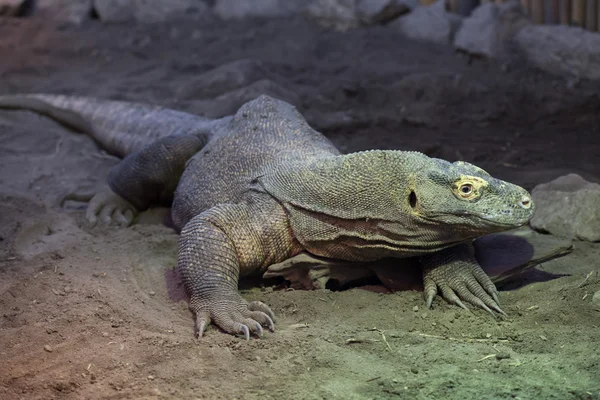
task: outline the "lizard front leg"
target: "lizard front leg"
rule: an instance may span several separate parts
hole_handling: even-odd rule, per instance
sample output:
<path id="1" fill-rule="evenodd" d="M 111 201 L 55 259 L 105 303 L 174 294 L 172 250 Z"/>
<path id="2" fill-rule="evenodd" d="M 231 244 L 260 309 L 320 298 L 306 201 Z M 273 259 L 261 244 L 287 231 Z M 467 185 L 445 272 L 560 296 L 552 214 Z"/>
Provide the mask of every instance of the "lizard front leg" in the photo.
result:
<path id="1" fill-rule="evenodd" d="M 493 314 L 492 309 L 500 313 L 505 314 L 499 306 L 499 301 L 496 287 L 475 259 L 473 245 L 469 243 L 457 245 L 420 258 L 423 269 L 424 292 L 429 309 L 435 296 L 439 292 L 445 300 L 468 310 L 462 301 L 466 301 Z"/>
<path id="2" fill-rule="evenodd" d="M 241 297 L 237 289 L 239 276 L 259 270 L 264 270 L 267 266 L 292 256 L 300 250 L 298 243 L 294 240 L 284 211 L 277 203 L 270 201 L 262 201 L 249 204 L 224 204 L 216 206 L 200 214 L 189 221 L 182 230 L 179 242 L 178 267 L 186 291 L 190 299 L 189 309 L 195 314 L 195 334 L 201 337 L 208 325 L 212 322 L 226 332 L 232 334 L 241 334 L 248 340 L 251 334 L 261 337 L 263 325 L 274 331 L 274 314 L 268 306 L 258 301 L 248 302 Z"/>

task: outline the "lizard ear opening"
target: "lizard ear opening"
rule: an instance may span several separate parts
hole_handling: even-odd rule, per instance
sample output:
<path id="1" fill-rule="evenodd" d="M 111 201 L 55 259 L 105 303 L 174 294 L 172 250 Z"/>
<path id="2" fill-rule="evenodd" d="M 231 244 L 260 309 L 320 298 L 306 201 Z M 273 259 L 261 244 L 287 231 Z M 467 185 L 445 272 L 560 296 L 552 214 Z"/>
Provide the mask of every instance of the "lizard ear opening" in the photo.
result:
<path id="1" fill-rule="evenodd" d="M 411 191 L 409 197 L 409 201 L 410 207 L 414 209 L 417 205 L 417 197 L 414 191 Z"/>

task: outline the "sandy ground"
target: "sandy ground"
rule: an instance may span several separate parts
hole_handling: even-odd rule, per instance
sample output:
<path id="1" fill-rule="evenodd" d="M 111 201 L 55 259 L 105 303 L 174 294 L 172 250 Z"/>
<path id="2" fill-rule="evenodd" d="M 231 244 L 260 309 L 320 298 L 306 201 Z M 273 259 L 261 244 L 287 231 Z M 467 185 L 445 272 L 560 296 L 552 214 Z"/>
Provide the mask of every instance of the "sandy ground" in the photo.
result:
<path id="1" fill-rule="evenodd" d="M 277 332 L 247 342 L 211 328 L 201 341 L 193 338 L 192 319 L 184 301 L 177 301 L 177 285 L 170 272 L 176 261 L 176 234 L 161 223 L 166 210 L 145 212 L 131 228 L 87 227 L 83 219 L 84 204 L 59 205 L 60 197 L 71 190 L 97 190 L 118 160 L 102 152 L 89 138 L 72 132 L 50 120 L 28 112 L 0 111 L 0 399 L 161 399 L 165 398 L 248 399 L 424 399 L 439 398 L 600 399 L 600 305 L 591 303 L 592 294 L 600 289 L 600 245 L 576 242 L 573 254 L 541 265 L 501 292 L 501 302 L 510 317 L 496 320 L 477 309 L 471 314 L 436 299 L 434 310 L 425 310 L 419 290 L 386 294 L 360 287 L 343 291 L 287 291 L 281 284 L 253 284 L 242 292 L 247 299 L 259 299 L 271 305 L 277 316 Z M 472 161 L 497 176 L 528 187 L 573 171 L 593 181 L 600 179 L 600 85 L 552 78 L 514 62 L 496 63 L 469 59 L 446 48 L 410 42 L 384 27 L 333 34 L 300 19 L 229 23 L 191 21 L 158 27 L 86 25 L 80 28 L 47 25 L 34 20 L 0 22 L 0 93 L 45 92 L 86 95 L 155 103 L 214 117 L 231 113 L 244 101 L 265 91 L 295 103 L 314 125 L 346 152 L 369 148 L 420 150 L 439 157 Z M 220 67 L 235 60 L 245 60 L 228 75 Z"/>

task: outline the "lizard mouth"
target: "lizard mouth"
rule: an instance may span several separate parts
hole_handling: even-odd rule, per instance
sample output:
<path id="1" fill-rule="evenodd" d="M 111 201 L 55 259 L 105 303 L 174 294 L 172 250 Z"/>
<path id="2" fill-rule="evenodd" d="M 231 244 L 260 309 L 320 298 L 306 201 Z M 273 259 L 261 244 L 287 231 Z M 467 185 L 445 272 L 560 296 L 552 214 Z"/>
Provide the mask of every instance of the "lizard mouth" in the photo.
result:
<path id="1" fill-rule="evenodd" d="M 510 218 L 509 215 L 481 215 L 468 213 L 452 214 L 439 214 L 428 216 L 427 219 L 438 223 L 445 220 L 450 225 L 461 225 L 468 226 L 471 224 L 465 223 L 465 219 L 473 221 L 479 221 L 483 227 L 484 231 L 486 226 L 492 228 L 494 227 L 510 229 L 519 227 L 525 224 L 529 221 L 530 217 L 518 217 Z M 457 219 L 463 220 L 458 222 Z"/>
<path id="2" fill-rule="evenodd" d="M 475 215 L 473 214 L 469 216 L 478 220 L 482 221 L 487 224 L 501 227 L 512 228 L 516 228 L 522 226 L 528 222 L 530 218 L 520 218 L 516 217 L 509 220 L 510 221 L 502 220 L 507 216 L 500 215 L 496 217 L 491 216 L 487 216 Z"/>

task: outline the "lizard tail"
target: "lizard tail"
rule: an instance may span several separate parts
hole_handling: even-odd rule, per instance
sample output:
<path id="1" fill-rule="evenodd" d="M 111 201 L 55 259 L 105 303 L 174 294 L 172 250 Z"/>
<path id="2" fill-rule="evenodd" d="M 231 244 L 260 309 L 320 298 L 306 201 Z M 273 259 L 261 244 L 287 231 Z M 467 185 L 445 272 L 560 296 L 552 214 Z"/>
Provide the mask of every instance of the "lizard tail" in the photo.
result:
<path id="1" fill-rule="evenodd" d="M 33 111 L 49 117 L 74 130 L 88 134 L 98 142 L 108 153 L 123 157 L 144 147 L 162 137 L 183 134 L 200 134 L 209 135 L 210 128 L 215 122 L 198 116 L 157 106 L 121 101 L 116 101 L 85 97 L 43 94 L 14 95 L 0 96 L 0 109 L 19 109 Z"/>

